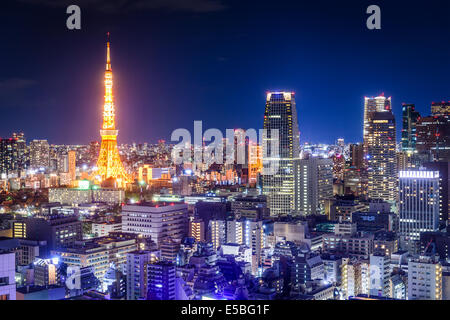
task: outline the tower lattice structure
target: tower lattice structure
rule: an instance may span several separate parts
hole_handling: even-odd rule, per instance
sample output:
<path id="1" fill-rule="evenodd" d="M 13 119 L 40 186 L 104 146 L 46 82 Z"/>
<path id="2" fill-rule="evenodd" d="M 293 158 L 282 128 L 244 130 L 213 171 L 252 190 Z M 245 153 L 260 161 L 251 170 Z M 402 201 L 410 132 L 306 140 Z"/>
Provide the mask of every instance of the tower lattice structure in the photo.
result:
<path id="1" fill-rule="evenodd" d="M 107 51 L 107 60 L 104 81 L 105 87 L 105 91 L 103 113 L 103 124 L 100 133 L 102 140 L 97 164 L 98 170 L 97 175 L 100 176 L 102 181 L 113 178 L 119 187 L 123 187 L 127 183 L 131 182 L 131 178 L 127 174 L 120 158 L 117 143 L 117 139 L 118 131 L 115 126 L 115 112 L 113 90 L 113 81 L 111 65 L 109 33 L 108 32 Z"/>

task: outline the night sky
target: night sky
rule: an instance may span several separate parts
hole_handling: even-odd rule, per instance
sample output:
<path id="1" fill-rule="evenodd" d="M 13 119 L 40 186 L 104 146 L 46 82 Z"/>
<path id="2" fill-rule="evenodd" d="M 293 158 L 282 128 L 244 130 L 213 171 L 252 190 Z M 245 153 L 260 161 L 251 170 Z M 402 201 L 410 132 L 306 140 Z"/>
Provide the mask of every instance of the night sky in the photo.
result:
<path id="1" fill-rule="evenodd" d="M 46 139 L 55 144 L 85 144 L 100 138 L 106 32 L 111 31 L 112 62 L 119 143 L 154 142 L 161 138 L 168 139 L 175 128 L 186 128 L 193 131 L 193 120 L 203 120 L 203 128 L 262 128 L 266 91 L 286 89 L 296 92 L 301 141 L 333 143 L 339 136 L 350 142 L 362 140 L 363 97 L 382 93 L 391 97 L 399 131 L 401 124 L 401 102 L 414 103 L 422 114 L 429 114 L 431 101 L 450 100 L 450 6 L 448 0 L 410 1 L 343 1 L 157 0 L 92 0 L 88 1 L 40 0 L 5 0 L 0 5 L 0 137 L 9 137 L 13 131 L 23 131 L 28 139 Z M 73 31 L 66 29 L 66 8 L 69 3 L 81 6 L 82 29 Z M 382 30 L 371 31 L 366 28 L 366 8 L 372 4 L 380 5 L 382 15 Z"/>

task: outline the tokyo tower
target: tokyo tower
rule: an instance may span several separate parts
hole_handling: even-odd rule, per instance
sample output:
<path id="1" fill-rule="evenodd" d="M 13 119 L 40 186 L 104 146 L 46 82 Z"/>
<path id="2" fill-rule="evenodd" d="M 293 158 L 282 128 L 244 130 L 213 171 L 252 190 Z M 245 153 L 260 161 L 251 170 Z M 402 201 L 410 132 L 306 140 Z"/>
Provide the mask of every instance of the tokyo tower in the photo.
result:
<path id="1" fill-rule="evenodd" d="M 126 172 L 120 158 L 117 143 L 117 139 L 118 131 L 115 126 L 115 112 L 113 90 L 112 91 L 113 84 L 110 54 L 110 47 L 109 34 L 108 32 L 107 49 L 107 57 L 104 81 L 105 87 L 105 91 L 103 113 L 103 124 L 100 133 L 102 140 L 97 165 L 98 169 L 97 174 L 101 179 L 102 181 L 109 180 L 115 180 L 117 187 L 124 187 L 126 184 L 131 182 L 131 179 Z"/>

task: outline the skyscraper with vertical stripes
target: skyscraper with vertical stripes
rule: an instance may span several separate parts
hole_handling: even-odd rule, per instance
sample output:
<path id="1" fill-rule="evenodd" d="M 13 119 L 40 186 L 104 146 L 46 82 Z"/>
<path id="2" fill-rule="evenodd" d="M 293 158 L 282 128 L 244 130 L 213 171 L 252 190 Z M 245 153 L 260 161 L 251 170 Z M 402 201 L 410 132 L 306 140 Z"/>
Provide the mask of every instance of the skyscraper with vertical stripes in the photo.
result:
<path id="1" fill-rule="evenodd" d="M 368 197 L 372 199 L 379 199 L 392 202 L 396 200 L 397 196 L 397 177 L 396 144 L 396 135 L 395 118 L 391 111 L 385 112 L 373 112 L 368 115 L 368 123 L 367 134 L 364 143 L 367 151 L 366 156 L 368 183 Z"/>
<path id="2" fill-rule="evenodd" d="M 266 103 L 263 128 L 265 132 L 263 139 L 263 158 L 262 191 L 268 198 L 268 205 L 271 216 L 277 216 L 291 214 L 298 211 L 295 196 L 296 185 L 298 180 L 295 167 L 298 163 L 300 150 L 299 141 L 300 136 L 297 118 L 297 114 L 295 98 L 295 93 L 291 92 L 284 91 L 280 92 L 268 92 L 266 98 Z M 277 150 L 271 150 L 271 139 L 278 139 L 278 143 Z M 273 172 L 268 172 L 264 169 L 272 165 L 278 166 L 278 169 Z"/>

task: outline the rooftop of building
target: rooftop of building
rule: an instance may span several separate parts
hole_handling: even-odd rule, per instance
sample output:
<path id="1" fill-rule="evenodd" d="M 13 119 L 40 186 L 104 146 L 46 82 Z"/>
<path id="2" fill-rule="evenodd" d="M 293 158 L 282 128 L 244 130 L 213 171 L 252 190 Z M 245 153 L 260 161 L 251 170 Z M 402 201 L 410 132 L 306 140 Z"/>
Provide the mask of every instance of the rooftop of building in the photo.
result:
<path id="1" fill-rule="evenodd" d="M 386 231 L 379 231 L 374 234 L 374 239 L 378 241 L 393 241 L 398 239 L 398 235 L 394 232 Z"/>
<path id="2" fill-rule="evenodd" d="M 28 294 L 42 291 L 49 290 L 59 289 L 63 289 L 63 287 L 55 285 L 51 285 L 49 286 L 27 286 L 21 287 L 16 289 L 16 292 L 23 294 Z"/>
<path id="3" fill-rule="evenodd" d="M 132 203 L 127 203 L 126 206 L 131 207 L 131 206 L 144 207 L 156 208 L 163 207 L 177 206 L 181 205 L 185 205 L 184 203 L 168 202 L 162 202 L 144 201 L 138 201 L 140 202 Z"/>
<path id="4" fill-rule="evenodd" d="M 77 241 L 72 245 L 56 250 L 54 251 L 61 252 L 84 253 L 86 253 L 91 250 L 96 249 L 102 249 L 105 245 L 122 242 L 133 240 L 137 240 L 138 236 L 137 234 L 123 233 L 117 232 L 115 233 L 111 233 L 107 236 L 86 240 Z M 121 233 L 124 236 L 120 236 Z"/>
<path id="5" fill-rule="evenodd" d="M 92 224 L 103 225 L 112 225 L 121 224 L 121 221 L 93 221 Z"/>

